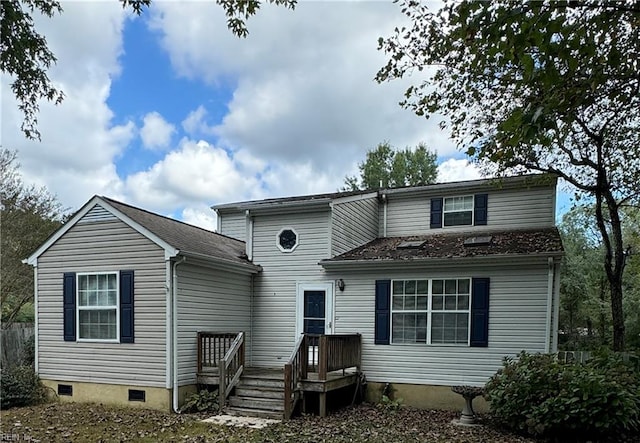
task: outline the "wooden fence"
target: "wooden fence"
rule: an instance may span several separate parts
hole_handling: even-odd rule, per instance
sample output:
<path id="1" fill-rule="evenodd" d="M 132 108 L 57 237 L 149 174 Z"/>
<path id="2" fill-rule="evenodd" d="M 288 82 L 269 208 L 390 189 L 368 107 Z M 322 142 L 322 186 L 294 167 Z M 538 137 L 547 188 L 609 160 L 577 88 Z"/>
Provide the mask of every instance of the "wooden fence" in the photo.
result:
<path id="1" fill-rule="evenodd" d="M 32 359 L 34 350 L 33 343 L 34 328 L 33 324 L 18 323 L 10 326 L 9 328 L 0 330 L 0 367 L 7 367 L 13 365 L 33 363 Z"/>

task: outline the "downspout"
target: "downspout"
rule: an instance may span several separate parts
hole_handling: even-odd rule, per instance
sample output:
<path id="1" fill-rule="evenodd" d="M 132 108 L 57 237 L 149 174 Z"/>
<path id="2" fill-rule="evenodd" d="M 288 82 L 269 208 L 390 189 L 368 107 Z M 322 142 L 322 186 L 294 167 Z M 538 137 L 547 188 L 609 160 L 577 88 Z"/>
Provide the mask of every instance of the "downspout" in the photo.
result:
<path id="1" fill-rule="evenodd" d="M 550 353 L 551 328 L 551 320 L 553 305 L 552 306 L 553 296 L 554 270 L 554 262 L 552 257 L 548 257 L 548 279 L 547 302 L 547 306 L 545 344 L 545 353 Z"/>
<path id="2" fill-rule="evenodd" d="M 252 362 L 253 352 L 253 335 L 254 313 L 254 284 L 255 274 L 250 274 L 250 314 L 249 337 L 249 366 L 253 366 L 253 360 Z"/>
<path id="3" fill-rule="evenodd" d="M 173 402 L 173 411 L 180 414 L 179 408 L 178 363 L 178 311 L 177 294 L 178 296 L 177 287 L 178 283 L 177 266 L 185 262 L 187 258 L 183 256 L 180 260 L 174 261 L 172 269 L 172 323 L 173 321 L 172 329 L 173 341 L 172 348 L 173 352 L 172 354 L 173 360 L 172 364 L 173 368 L 173 388 L 172 392 Z"/>
<path id="4" fill-rule="evenodd" d="M 246 254 L 249 260 L 253 260 L 253 218 L 249 210 L 245 210 L 246 222 Z"/>
<path id="5" fill-rule="evenodd" d="M 38 274 L 37 261 L 34 267 L 34 314 L 35 312 L 34 321 L 34 351 L 35 355 L 34 364 L 34 370 L 36 374 L 38 373 L 39 361 L 38 355 L 39 353 L 39 323 L 38 300 Z"/>
<path id="6" fill-rule="evenodd" d="M 387 236 L 387 198 L 386 194 L 382 194 L 383 206 L 383 237 L 386 238 Z"/>
<path id="7" fill-rule="evenodd" d="M 553 327 L 552 331 L 553 333 L 552 352 L 557 352 L 558 342 L 558 335 L 559 313 L 560 282 L 560 276 L 561 278 L 560 269 L 561 264 L 559 260 L 555 265 L 554 293 L 554 308 Z"/>

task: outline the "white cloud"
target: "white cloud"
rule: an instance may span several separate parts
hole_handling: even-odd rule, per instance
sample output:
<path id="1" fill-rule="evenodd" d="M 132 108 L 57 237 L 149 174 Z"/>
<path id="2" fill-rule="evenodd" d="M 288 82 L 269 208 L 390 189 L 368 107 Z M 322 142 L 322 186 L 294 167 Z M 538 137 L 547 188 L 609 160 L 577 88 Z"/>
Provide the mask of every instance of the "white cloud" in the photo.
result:
<path id="1" fill-rule="evenodd" d="M 240 173 L 246 166 L 242 159 L 233 158 L 228 152 L 203 141 L 196 142 L 189 139 L 182 139 L 179 148 L 167 154 L 165 158 L 153 165 L 150 169 L 130 175 L 126 180 L 126 189 L 132 200 L 137 203 L 163 212 L 189 204 L 209 204 L 221 201 L 239 200 L 253 198 L 260 186 L 255 176 Z"/>
<path id="2" fill-rule="evenodd" d="M 476 165 L 465 159 L 455 159 L 451 158 L 438 165 L 438 175 L 437 182 L 449 182 L 471 180 L 482 178 L 480 171 Z"/>
<path id="3" fill-rule="evenodd" d="M 451 142 L 437 126 L 439 119 L 426 120 L 397 105 L 409 83 L 401 81 L 379 84 L 373 80 L 376 71 L 386 62 L 385 55 L 377 50 L 377 38 L 390 32 L 405 20 L 398 6 L 380 2 L 300 2 L 294 11 L 267 5 L 249 20 L 249 38 L 239 40 L 228 30 L 222 9 L 203 3 L 180 4 L 168 2 L 157 4 L 153 12 L 152 28 L 159 32 L 176 72 L 185 77 L 206 82 L 216 87 L 229 83 L 236 86 L 222 121 L 214 127 L 218 145 L 234 150 L 244 149 L 267 162 L 288 169 L 307 164 L 312 179 L 332 180 L 329 191 L 341 186 L 343 176 L 363 159 L 367 150 L 386 140 L 399 147 L 414 146 L 422 141 L 445 157 L 456 151 Z M 211 128 L 203 124 L 204 108 L 199 108 L 182 123 L 186 131 L 207 133 Z"/>
<path id="4" fill-rule="evenodd" d="M 207 229 L 211 231 L 217 231 L 217 217 L 214 211 L 209 207 L 205 205 L 197 206 L 185 208 L 182 212 L 181 218 L 184 222 Z"/>
<path id="5" fill-rule="evenodd" d="M 45 186 L 57 195 L 64 206 L 75 208 L 84 203 L 91 194 L 116 194 L 121 184 L 113 160 L 122 155 L 135 134 L 135 126 L 130 120 L 121 125 L 113 125 L 114 114 L 107 104 L 112 78 L 120 73 L 118 58 L 122 51 L 122 31 L 127 15 L 119 4 L 110 2 L 96 3 L 74 2 L 63 4 L 64 12 L 50 19 L 34 13 L 36 29 L 46 37 L 49 46 L 59 61 L 48 72 L 53 83 L 64 91 L 65 99 L 58 107 L 43 101 L 38 118 L 38 127 L 42 135 L 42 142 L 26 140 L 19 129 L 22 118 L 9 87 L 10 79 L 2 76 L 2 143 L 4 147 L 17 150 L 25 181 Z"/>
<path id="6" fill-rule="evenodd" d="M 191 136 L 205 135 L 209 135 L 213 134 L 213 128 L 206 123 L 205 119 L 207 116 L 207 111 L 201 104 L 197 109 L 189 113 L 187 117 L 182 121 L 181 125 L 185 132 Z"/>
<path id="7" fill-rule="evenodd" d="M 144 147 L 148 149 L 164 149 L 168 147 L 171 141 L 171 137 L 175 132 L 175 126 L 169 123 L 157 112 L 150 112 L 143 117 L 143 125 L 140 130 L 140 134 L 142 141 Z"/>

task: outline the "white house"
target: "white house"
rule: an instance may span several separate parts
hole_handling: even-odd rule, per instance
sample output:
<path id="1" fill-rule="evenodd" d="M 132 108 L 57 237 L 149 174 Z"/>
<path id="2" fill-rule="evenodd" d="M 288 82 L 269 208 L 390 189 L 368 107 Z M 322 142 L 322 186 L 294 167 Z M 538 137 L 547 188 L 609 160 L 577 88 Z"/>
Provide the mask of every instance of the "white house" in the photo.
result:
<path id="1" fill-rule="evenodd" d="M 35 267 L 37 328 L 37 370 L 44 381 L 67 399 L 108 401 L 176 410 L 184 394 L 200 383 L 219 384 L 233 410 L 289 417 L 300 398 L 319 399 L 319 412 L 325 413 L 327 391 L 354 388 L 366 374 L 369 398 L 376 398 L 387 383 L 409 404 L 446 407 L 458 400 L 450 390 L 450 385 L 483 385 L 501 365 L 503 357 L 519 353 L 556 351 L 561 243 L 555 224 L 555 177 L 530 175 L 496 180 L 479 180 L 374 191 L 338 193 L 223 204 L 212 208 L 218 213 L 219 235 L 102 197 L 93 197 L 76 215 L 26 260 Z"/>

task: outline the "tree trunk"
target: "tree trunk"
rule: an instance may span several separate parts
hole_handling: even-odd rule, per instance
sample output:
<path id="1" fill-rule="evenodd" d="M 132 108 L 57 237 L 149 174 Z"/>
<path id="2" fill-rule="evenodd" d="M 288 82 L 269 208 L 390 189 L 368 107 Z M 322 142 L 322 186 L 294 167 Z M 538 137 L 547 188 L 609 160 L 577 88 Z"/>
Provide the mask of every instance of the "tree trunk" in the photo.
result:
<path id="1" fill-rule="evenodd" d="M 622 225 L 619 210 L 619 205 L 611 191 L 611 187 L 604 168 L 598 170 L 595 213 L 597 223 L 605 249 L 605 256 L 604 267 L 610 289 L 612 321 L 613 327 L 613 351 L 624 351 L 624 342 L 625 328 L 624 321 L 622 280 L 625 262 L 625 254 L 622 236 Z M 603 164 L 601 158 L 601 146 L 598 146 L 599 165 Z M 603 213 L 606 208 L 607 214 Z"/>
<path id="2" fill-rule="evenodd" d="M 625 346 L 625 329 L 623 307 L 622 301 L 623 295 L 621 278 L 620 281 L 611 283 L 611 304 L 613 328 L 613 351 L 623 351 Z"/>

